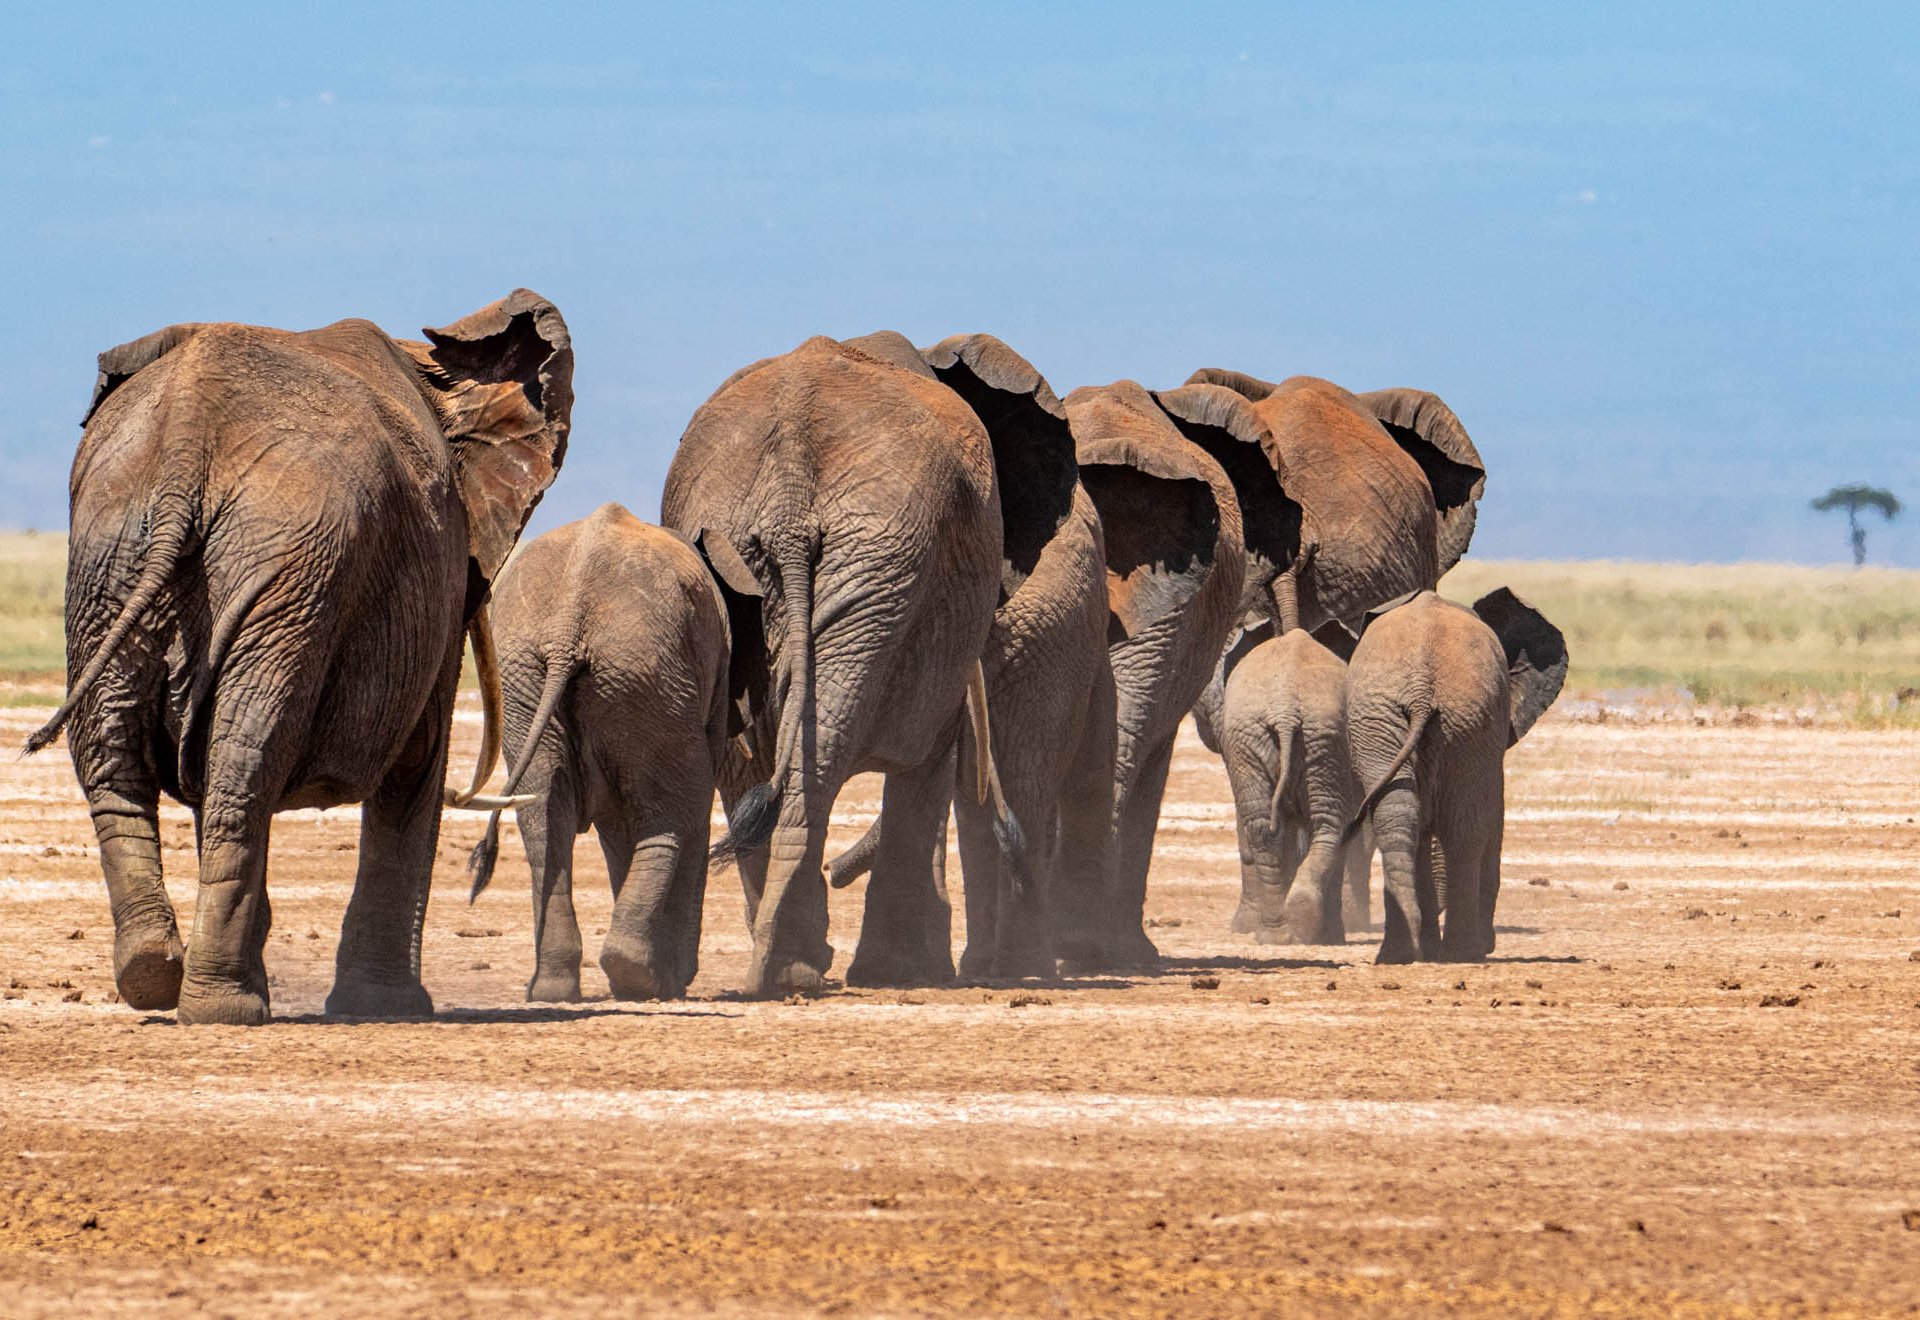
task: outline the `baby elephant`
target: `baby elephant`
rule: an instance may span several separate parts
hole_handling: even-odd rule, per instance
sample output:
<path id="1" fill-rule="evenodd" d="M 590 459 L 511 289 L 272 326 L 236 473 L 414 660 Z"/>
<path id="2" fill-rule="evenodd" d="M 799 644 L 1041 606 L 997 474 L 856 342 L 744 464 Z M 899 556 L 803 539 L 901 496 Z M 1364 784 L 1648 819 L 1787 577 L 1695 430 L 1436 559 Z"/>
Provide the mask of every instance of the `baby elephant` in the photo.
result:
<path id="1" fill-rule="evenodd" d="M 576 834 L 597 829 L 616 901 L 599 960 L 617 998 L 678 998 L 696 975 L 711 810 L 717 770 L 729 736 L 729 614 L 754 578 L 736 556 L 720 564 L 670 531 L 641 522 L 618 504 L 604 505 L 583 521 L 556 529 L 525 545 L 494 585 L 492 610 L 505 707 L 505 741 L 512 769 L 504 792 L 534 795 L 517 813 L 532 875 L 536 968 L 526 996 L 531 1001 L 579 1000 L 582 944 L 570 894 Z M 497 855 L 499 812 L 494 813 L 472 859 L 474 897 L 487 887 Z"/>
<path id="2" fill-rule="evenodd" d="M 1352 655 L 1348 677 L 1348 724 L 1355 769 L 1369 787 L 1350 831 L 1371 820 L 1385 878 L 1385 931 L 1377 961 L 1390 964 L 1421 960 L 1478 961 L 1492 951 L 1504 818 L 1504 754 L 1549 707 L 1560 691 L 1569 661 L 1561 632 L 1512 592 L 1502 587 L 1479 600 L 1471 611 L 1425 590 L 1373 614 Z"/>
<path id="3" fill-rule="evenodd" d="M 1261 943 L 1343 943 L 1342 878 L 1347 877 L 1353 921 L 1362 928 L 1367 924 L 1367 853 L 1362 840 L 1343 841 L 1343 831 L 1358 793 L 1349 756 L 1347 732 L 1347 662 L 1314 635 L 1298 629 L 1262 641 L 1234 659 L 1220 700 L 1218 738 L 1235 798 L 1243 893 L 1233 929 L 1254 932 Z"/>

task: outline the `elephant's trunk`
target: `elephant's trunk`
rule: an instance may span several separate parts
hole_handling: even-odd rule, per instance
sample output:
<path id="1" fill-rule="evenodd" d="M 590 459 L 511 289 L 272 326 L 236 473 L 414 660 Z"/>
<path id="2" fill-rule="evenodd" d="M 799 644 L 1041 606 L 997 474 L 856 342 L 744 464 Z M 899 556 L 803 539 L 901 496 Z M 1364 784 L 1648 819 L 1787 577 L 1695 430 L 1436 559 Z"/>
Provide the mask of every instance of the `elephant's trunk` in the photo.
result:
<path id="1" fill-rule="evenodd" d="M 483 709 L 482 743 L 474 775 L 469 788 L 463 792 L 448 790 L 445 804 L 457 807 L 471 805 L 478 796 L 498 764 L 500 751 L 503 704 L 497 660 L 487 608 L 482 603 L 468 629 L 482 695 Z"/>

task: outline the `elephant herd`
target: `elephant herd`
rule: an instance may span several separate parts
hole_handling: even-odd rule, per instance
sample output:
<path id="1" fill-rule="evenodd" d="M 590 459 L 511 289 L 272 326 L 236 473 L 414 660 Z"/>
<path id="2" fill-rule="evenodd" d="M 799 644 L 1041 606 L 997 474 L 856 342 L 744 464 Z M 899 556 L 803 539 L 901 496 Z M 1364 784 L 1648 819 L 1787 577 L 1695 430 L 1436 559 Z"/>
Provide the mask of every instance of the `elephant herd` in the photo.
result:
<path id="1" fill-rule="evenodd" d="M 1192 711 L 1233 781 L 1244 878 L 1237 927 L 1268 941 L 1342 941 L 1377 848 L 1386 882 L 1382 960 L 1483 958 L 1493 945 L 1505 750 L 1555 699 L 1567 665 L 1555 628 L 1505 590 L 1466 610 L 1432 593 L 1470 541 L 1486 473 L 1461 423 L 1436 395 L 1203 370 L 1167 391 L 1124 380 L 1057 396 L 1033 365 L 992 335 L 960 335 L 921 349 L 895 333 L 809 341 L 735 372 L 693 414 L 669 470 L 657 527 L 612 503 L 509 554 L 567 453 L 573 346 L 558 309 L 520 290 L 415 342 L 355 319 L 301 334 L 225 323 L 175 325 L 105 353 L 73 470 L 67 595 L 68 697 L 28 750 L 65 733 L 96 832 L 114 920 L 116 986 L 127 1004 L 197 1022 L 267 1021 L 268 839 L 278 811 L 362 802 L 361 848 L 326 1011 L 374 1018 L 431 1014 L 419 952 L 443 805 L 493 812 L 471 864 L 476 895 L 495 870 L 501 812 L 515 809 L 532 876 L 536 1000 L 577 1000 L 583 947 L 570 892 L 575 837 L 596 830 L 616 897 L 599 962 L 620 998 L 681 996 L 696 975 L 705 882 L 713 858 L 738 866 L 753 949 L 745 990 L 759 996 L 819 991 L 832 964 L 826 889 L 867 878 L 848 984 L 900 986 L 953 979 L 945 831 L 958 826 L 969 978 L 1030 977 L 1152 965 L 1143 912 L 1155 834 L 1180 722 Z M 201 870 L 191 941 L 184 944 L 161 877 L 157 806 L 163 792 L 192 809 Z M 452 713 L 468 638 L 480 677 L 485 731 L 470 787 L 446 787 Z M 826 856 L 829 811 L 849 777 L 884 774 L 879 820 L 846 854 Z M 714 791 L 728 813 L 725 838 L 708 839 Z M 505 749 L 506 787 L 483 792 Z"/>

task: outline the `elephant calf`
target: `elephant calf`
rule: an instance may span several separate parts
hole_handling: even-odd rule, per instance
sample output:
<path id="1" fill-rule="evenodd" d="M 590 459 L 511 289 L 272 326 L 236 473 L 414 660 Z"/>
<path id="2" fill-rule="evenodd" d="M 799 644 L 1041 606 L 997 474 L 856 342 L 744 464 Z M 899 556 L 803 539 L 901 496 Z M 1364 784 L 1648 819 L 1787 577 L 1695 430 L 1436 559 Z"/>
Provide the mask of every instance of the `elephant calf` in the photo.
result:
<path id="1" fill-rule="evenodd" d="M 1355 769 L 1369 787 L 1350 833 L 1370 818 L 1385 874 L 1385 931 L 1377 961 L 1393 964 L 1415 960 L 1478 961 L 1492 951 L 1504 816 L 1504 754 L 1557 698 L 1568 666 L 1560 631 L 1508 589 L 1500 588 L 1467 609 L 1426 590 L 1374 613 L 1353 652 L 1348 675 L 1348 728 Z"/>
<path id="2" fill-rule="evenodd" d="M 1347 880 L 1347 902 L 1358 927 L 1367 925 L 1369 853 L 1361 839 L 1345 840 L 1342 833 L 1358 793 L 1347 745 L 1347 662 L 1312 634 L 1298 629 L 1264 640 L 1238 656 L 1228 675 L 1218 717 L 1218 739 L 1235 797 L 1243 890 L 1233 929 L 1256 934 L 1262 943 L 1343 943 L 1342 878 Z"/>
<path id="3" fill-rule="evenodd" d="M 729 614 L 752 575 L 736 559 L 714 565 L 674 533 L 642 522 L 618 504 L 606 504 L 587 518 L 540 536 L 506 567 L 494 589 L 493 617 L 505 708 L 505 739 L 512 767 L 505 793 L 530 792 L 537 799 L 517 811 L 531 872 L 537 967 L 526 994 L 530 1001 L 578 1001 L 582 945 L 570 895 L 574 840 L 590 826 L 597 829 L 616 901 L 599 960 L 617 998 L 670 998 L 682 995 L 696 973 L 715 771 L 729 736 Z M 487 887 L 496 860 L 500 812 L 495 811 L 472 859 L 474 897 Z"/>

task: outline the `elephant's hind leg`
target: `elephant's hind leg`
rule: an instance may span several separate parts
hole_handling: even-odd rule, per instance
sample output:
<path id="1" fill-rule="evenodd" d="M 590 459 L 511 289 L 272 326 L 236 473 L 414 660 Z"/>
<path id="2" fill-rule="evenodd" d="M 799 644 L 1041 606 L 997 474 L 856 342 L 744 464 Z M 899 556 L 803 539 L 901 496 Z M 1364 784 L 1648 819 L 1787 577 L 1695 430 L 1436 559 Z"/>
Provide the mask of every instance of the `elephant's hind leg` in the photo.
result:
<path id="1" fill-rule="evenodd" d="M 1160 954 L 1144 930 L 1146 891 L 1157 827 L 1176 737 L 1171 734 L 1145 754 L 1130 789 L 1116 802 L 1115 861 L 1115 895 L 1111 913 L 1111 935 L 1108 947 L 1109 966 L 1116 969 L 1157 967 Z"/>
<path id="2" fill-rule="evenodd" d="M 913 770 L 888 773 L 883 792 L 879 846 L 868 883 L 860 938 L 846 977 L 849 985 L 876 986 L 940 983 L 954 979 L 949 943 L 936 937 L 943 926 L 950 931 L 950 918 L 936 888 L 932 867 L 933 848 L 945 825 L 955 766 L 949 749 Z"/>
<path id="3" fill-rule="evenodd" d="M 184 970 L 185 948 L 178 930 L 175 913 L 164 887 L 158 834 L 157 787 L 149 784 L 89 788 L 88 799 L 107 887 L 115 933 L 113 962 L 116 988 L 122 1000 L 132 1008 L 145 1011 L 171 1010 L 178 1004 Z"/>
<path id="4" fill-rule="evenodd" d="M 626 882 L 618 894 L 599 961 L 616 998 L 633 1001 L 682 997 L 695 972 L 697 950 L 688 949 L 684 936 L 690 908 L 698 904 L 690 890 L 705 884 L 692 878 L 692 858 L 704 859 L 703 830 L 698 838 L 682 821 L 667 829 L 657 822 L 635 825 L 632 832 L 640 837 L 630 851 L 632 858 Z M 697 914 L 692 916 L 697 941 Z"/>
<path id="5" fill-rule="evenodd" d="M 277 799 L 286 772 L 278 763 L 289 740 L 270 735 L 255 742 L 249 722 L 237 720 L 215 735 L 208 752 L 208 788 L 197 817 L 200 846 L 200 875 L 194 922 L 178 1004 L 178 1019 L 184 1023 L 259 1025 L 270 1019 L 269 993 L 263 954 L 272 919 L 266 893 L 266 872 L 273 804 Z"/>
<path id="6" fill-rule="evenodd" d="M 324 1007 L 329 1015 L 383 1018 L 424 1018 L 433 1015 L 433 1003 L 421 981 L 420 948 L 439 830 L 453 702 L 458 679 L 458 643 L 447 671 L 431 697 L 405 753 L 363 807 L 358 869 L 337 952 L 335 982 Z"/>
<path id="7" fill-rule="evenodd" d="M 518 822 L 529 865 L 536 965 L 525 994 L 528 1002 L 577 1002 L 581 997 L 581 969 L 583 945 L 572 898 L 572 865 L 578 830 L 577 798 L 571 778 L 556 773 L 547 780 L 538 800 L 518 810 Z M 611 839 L 603 828 L 600 838 L 610 877 L 617 891 L 631 857 L 631 846 L 622 839 Z"/>
<path id="8" fill-rule="evenodd" d="M 1412 782 L 1404 779 L 1387 788 L 1372 808 L 1371 823 L 1381 858 L 1384 878 L 1383 938 L 1376 961 L 1385 964 L 1410 963 L 1422 954 L 1419 939 L 1425 917 L 1420 899 L 1427 846 L 1420 823 L 1420 806 Z"/>

